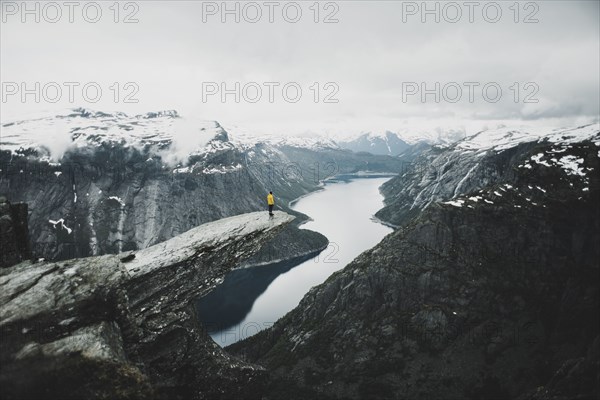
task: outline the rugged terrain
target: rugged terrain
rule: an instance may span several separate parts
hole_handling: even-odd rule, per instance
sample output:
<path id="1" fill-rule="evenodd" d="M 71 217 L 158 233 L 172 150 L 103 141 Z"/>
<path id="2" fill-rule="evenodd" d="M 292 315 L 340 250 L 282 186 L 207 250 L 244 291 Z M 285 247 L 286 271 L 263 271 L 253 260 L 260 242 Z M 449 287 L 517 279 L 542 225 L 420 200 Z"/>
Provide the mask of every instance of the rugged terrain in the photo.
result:
<path id="1" fill-rule="evenodd" d="M 530 131 L 505 128 L 482 132 L 450 145 L 406 149 L 402 158 L 358 154 L 317 143 L 302 147 L 291 143 L 237 143 L 216 123 L 207 123 L 205 141 L 174 166 L 166 161 L 177 152 L 177 139 L 164 136 L 176 116 L 172 112 L 132 117 L 79 111 L 65 118 L 86 126 L 82 132 L 69 127 L 71 145 L 57 164 L 41 148 L 18 142 L 26 136 L 15 134 L 3 153 L 2 187 L 12 201 L 31 201 L 30 224 L 35 243 L 46 240 L 54 245 L 49 257 L 67 257 L 65 243 L 75 242 L 77 255 L 110 254 L 57 262 L 24 262 L 0 271 L 1 382 L 4 397 L 119 398 L 279 398 L 542 399 L 597 398 L 600 393 L 599 265 L 600 253 L 600 128 L 597 124 L 568 129 Z M 264 211 L 211 222 L 218 218 L 262 208 L 264 191 L 274 190 L 284 210 L 290 200 L 317 188 L 321 179 L 339 173 L 395 170 L 403 172 L 382 187 L 387 205 L 376 216 L 398 229 L 307 294 L 298 306 L 269 329 L 222 351 L 198 324 L 191 302 L 219 285 L 225 273 L 235 266 L 267 263 L 284 258 L 275 245 L 262 254 L 250 256 L 277 232 L 295 256 L 318 250 L 325 240 L 317 234 L 284 227 L 292 217 L 280 212 L 269 222 Z M 1 202 L 2 241 L 18 233 L 22 214 Z M 11 264 L 29 250 L 13 247 Z M 262 279 L 267 283 L 277 271 L 266 270 Z M 133 129 L 128 142 L 119 142 L 128 128 Z M 96 135 L 92 126 L 102 121 Z"/>
<path id="2" fill-rule="evenodd" d="M 339 145 L 344 148 L 357 152 L 368 152 L 373 154 L 398 155 L 409 148 L 411 146 L 392 132 L 387 131 L 381 135 L 364 134 L 350 141 L 338 141 Z"/>
<path id="3" fill-rule="evenodd" d="M 121 113 L 107 113 L 76 108 L 64 114 L 45 116 L 2 124 L 0 143 L 0 192 L 12 202 L 28 203 L 31 247 L 34 256 L 55 260 L 141 249 L 163 241 L 203 223 L 238 214 L 265 209 L 265 197 L 269 190 L 274 191 L 279 209 L 290 212 L 288 202 L 318 188 L 322 180 L 339 172 L 374 171 L 399 172 L 402 163 L 392 157 L 357 154 L 337 148 L 333 143 L 286 141 L 272 143 L 253 139 L 243 140 L 233 138 L 215 121 L 189 121 L 170 111 L 131 116 Z M 294 213 L 299 218 L 276 240 L 281 241 L 270 250 L 285 248 L 284 244 L 293 244 L 287 253 L 272 251 L 257 255 L 256 263 L 293 257 L 322 249 L 328 244 L 326 238 L 317 233 L 297 229 L 295 225 L 307 217 Z"/>
<path id="4" fill-rule="evenodd" d="M 554 399 L 597 398 L 600 393 L 599 279 L 600 239 L 600 129 L 595 125 L 578 128 L 537 134 L 506 130 L 479 134 L 446 148 L 434 148 L 416 160 L 413 169 L 385 184 L 387 207 L 378 215 L 401 227 L 319 286 L 312 289 L 297 307 L 268 330 L 229 347 L 229 351 L 270 370 L 267 398 L 345 398 L 470 399 L 491 398 Z"/>
<path id="5" fill-rule="evenodd" d="M 2 337 L 0 352 L 0 385 L 3 399 L 44 398 L 76 399 L 89 398 L 134 399 L 158 398 L 173 399 L 260 398 L 266 372 L 261 367 L 250 365 L 222 351 L 198 323 L 191 303 L 193 299 L 207 293 L 220 283 L 226 273 L 256 251 L 294 218 L 277 210 L 272 218 L 260 212 L 240 215 L 201 225 L 164 242 L 139 251 L 54 262 L 25 262 L 0 270 L 0 326 Z"/>
<path id="6" fill-rule="evenodd" d="M 504 128 L 480 132 L 448 146 L 434 146 L 421 152 L 415 157 L 411 154 L 406 157 L 412 161 L 403 163 L 402 173 L 382 186 L 386 206 L 376 214 L 380 219 L 398 226 L 407 222 L 436 202 L 453 199 L 463 194 L 501 182 L 509 182 L 513 180 L 519 168 L 529 169 L 538 164 L 557 167 L 569 164 L 569 160 L 558 153 L 548 161 L 534 157 L 526 160 L 528 152 L 537 146 L 540 139 L 549 143 L 556 143 L 563 152 L 569 149 L 569 145 L 594 136 L 599 129 L 597 124 L 569 129 L 550 129 L 538 128 L 537 130 Z"/>
<path id="7" fill-rule="evenodd" d="M 426 130 L 419 130 L 404 128 L 393 132 L 388 130 L 363 133 L 355 137 L 339 137 L 334 141 L 339 147 L 357 152 L 367 152 L 373 154 L 399 156 L 416 148 L 417 149 L 436 144 L 441 145 L 449 145 L 462 139 L 465 137 L 464 128 L 447 128 L 444 129 L 438 128 Z"/>
<path id="8" fill-rule="evenodd" d="M 31 257 L 29 246 L 27 208 L 27 204 L 10 204 L 4 196 L 0 196 L 0 247 L 3 251 L 0 255 L 0 268 L 4 267 L 8 267 Z"/>

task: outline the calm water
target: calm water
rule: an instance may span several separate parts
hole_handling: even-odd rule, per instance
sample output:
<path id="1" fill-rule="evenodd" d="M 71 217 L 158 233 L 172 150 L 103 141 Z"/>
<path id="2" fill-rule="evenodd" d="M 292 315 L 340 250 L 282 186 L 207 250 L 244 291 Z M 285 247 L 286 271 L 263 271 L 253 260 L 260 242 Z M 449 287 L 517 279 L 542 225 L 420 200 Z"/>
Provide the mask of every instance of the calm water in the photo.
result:
<path id="1" fill-rule="evenodd" d="M 333 273 L 342 268 L 365 250 L 374 246 L 393 230 L 372 220 L 374 213 L 383 207 L 383 199 L 378 189 L 389 177 L 377 177 L 334 181 L 326 183 L 323 190 L 309 195 L 296 202 L 293 208 L 313 218 L 301 227 L 320 232 L 329 239 L 331 245 L 317 256 L 265 266 L 232 271 L 220 286 L 204 298 L 199 300 L 196 306 L 200 317 L 214 340 L 223 347 L 252 335 L 269 326 L 296 306 L 310 288 L 323 282 Z"/>

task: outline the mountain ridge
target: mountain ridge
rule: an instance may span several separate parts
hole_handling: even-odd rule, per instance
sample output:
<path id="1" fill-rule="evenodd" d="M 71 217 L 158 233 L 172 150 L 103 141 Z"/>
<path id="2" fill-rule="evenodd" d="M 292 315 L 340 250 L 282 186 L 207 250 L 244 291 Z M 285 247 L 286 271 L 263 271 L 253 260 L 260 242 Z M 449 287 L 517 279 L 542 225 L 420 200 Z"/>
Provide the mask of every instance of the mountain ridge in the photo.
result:
<path id="1" fill-rule="evenodd" d="M 2 393 L 8 398 L 141 398 L 182 398 L 227 398 L 241 396 L 255 399 L 260 393 L 249 395 L 244 389 L 259 389 L 264 372 L 260 367 L 250 365 L 223 352 L 210 338 L 197 321 L 192 303 L 197 296 L 207 293 L 222 281 L 225 274 L 275 236 L 294 217 L 276 210 L 273 217 L 258 212 L 240 215 L 202 225 L 158 245 L 139 251 L 69 260 L 56 263 L 26 261 L 0 271 L 0 282 L 3 288 L 0 298 L 0 327 L 3 339 L 0 348 Z"/>
<path id="2" fill-rule="evenodd" d="M 286 393 L 296 393 L 295 398 L 442 398 L 452 399 L 493 398 L 546 399 L 594 398 L 600 391 L 597 374 L 600 363 L 600 327 L 596 317 L 600 306 L 598 248 L 600 237 L 600 143 L 598 130 L 581 139 L 558 136 L 558 140 L 525 141 L 498 151 L 464 151 L 451 148 L 432 149 L 415 162 L 423 167 L 392 179 L 383 191 L 388 201 L 384 220 L 396 222 L 399 227 L 373 248 L 366 251 L 324 283 L 311 289 L 296 308 L 267 330 L 227 348 L 230 352 L 265 367 L 270 373 L 267 392 L 276 399 Z M 486 154 L 486 163 L 466 187 L 460 184 L 472 166 L 474 154 Z M 420 192 L 446 187 L 435 198 L 418 200 Z M 419 205 L 409 210 L 416 199 Z M 570 163 L 557 162 L 566 157 Z"/>

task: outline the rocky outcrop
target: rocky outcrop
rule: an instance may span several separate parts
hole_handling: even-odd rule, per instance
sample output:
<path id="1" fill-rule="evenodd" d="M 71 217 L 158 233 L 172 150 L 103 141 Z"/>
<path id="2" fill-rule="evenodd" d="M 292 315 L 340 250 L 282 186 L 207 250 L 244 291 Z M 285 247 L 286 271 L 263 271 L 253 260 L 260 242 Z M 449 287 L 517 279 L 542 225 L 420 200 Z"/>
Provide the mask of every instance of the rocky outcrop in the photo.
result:
<path id="1" fill-rule="evenodd" d="M 251 257 L 244 263 L 244 267 L 248 267 L 261 266 L 281 262 L 281 261 L 294 259 L 299 257 L 303 258 L 310 255 L 315 255 L 326 249 L 329 243 L 328 238 L 318 232 L 301 229 L 293 226 L 285 229 L 273 240 L 263 246 L 262 250 Z"/>
<path id="2" fill-rule="evenodd" d="M 144 250 L 57 262 L 24 262 L 3 270 L 0 275 L 0 328 L 2 332 L 0 359 L 0 384 L 3 398 L 11 399 L 32 398 L 156 398 L 160 399 L 259 398 L 265 374 L 262 368 L 248 364 L 222 351 L 210 338 L 198 323 L 191 303 L 196 297 L 206 294 L 222 281 L 224 275 L 277 234 L 294 217 L 277 211 L 272 219 L 265 213 L 244 214 L 205 224 Z"/>
<path id="3" fill-rule="evenodd" d="M 236 142 L 219 124 L 209 121 L 203 125 L 179 124 L 182 120 L 176 113 L 168 111 L 130 117 L 121 113 L 111 114 L 76 108 L 72 114 L 5 124 L 3 128 L 12 140 L 0 150 L 0 194 L 6 195 L 11 202 L 29 203 L 31 248 L 36 257 L 57 260 L 143 249 L 173 237 L 200 224 L 243 213 L 265 210 L 266 195 L 270 190 L 275 193 L 277 205 L 287 212 L 290 201 L 317 189 L 323 179 L 341 172 L 354 172 L 360 170 L 399 171 L 401 163 L 394 158 L 367 154 L 357 155 L 349 151 L 330 148 L 304 148 L 260 142 Z M 324 237 L 296 229 L 292 224 L 286 237 L 296 240 L 298 253 L 291 251 L 284 256 L 292 258 L 309 251 L 315 251 L 328 245 Z M 64 134 L 63 141 L 72 143 L 61 157 L 54 156 L 43 143 L 48 140 L 43 132 L 59 130 Z M 185 146 L 176 140 L 177 126 L 187 131 Z M 260 256 L 262 263 L 270 257 L 268 253 Z M 282 241 L 276 248 L 282 248 L 287 243 Z M 314 245 L 310 249 L 302 243 Z"/>
<path id="4" fill-rule="evenodd" d="M 28 209 L 27 204 L 10 204 L 4 196 L 0 196 L 0 247 L 2 250 L 0 257 L 0 268 L 13 265 L 31 257 L 29 246 L 28 223 Z"/>
<path id="5" fill-rule="evenodd" d="M 457 172 L 451 169 L 463 162 L 448 152 L 437 155 L 448 163 L 434 178 L 421 175 L 395 194 L 417 197 L 422 210 L 409 220 L 405 210 L 396 210 L 404 225 L 322 284 L 310 290 L 298 306 L 268 330 L 228 347 L 229 351 L 270 370 L 269 398 L 332 398 L 489 399 L 496 398 L 551 399 L 597 398 L 600 392 L 598 344 L 600 340 L 599 309 L 600 210 L 600 142 L 597 138 L 574 143 L 535 142 L 491 152 L 489 162 L 496 161 L 501 173 L 469 182 L 469 168 Z M 449 197 L 436 200 L 437 189 L 446 186 Z M 421 178 L 431 181 L 417 190 Z M 422 200 L 418 193 L 429 193 Z M 484 184 L 473 190 L 471 185 Z"/>

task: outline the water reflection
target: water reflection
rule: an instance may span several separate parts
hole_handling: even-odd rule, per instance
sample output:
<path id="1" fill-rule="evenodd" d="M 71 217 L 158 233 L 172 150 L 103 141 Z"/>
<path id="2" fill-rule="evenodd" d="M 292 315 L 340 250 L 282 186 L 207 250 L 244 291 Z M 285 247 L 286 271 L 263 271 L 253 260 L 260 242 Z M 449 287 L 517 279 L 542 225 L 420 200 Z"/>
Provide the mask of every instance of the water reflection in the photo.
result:
<path id="1" fill-rule="evenodd" d="M 289 260 L 267 265 L 235 270 L 227 274 L 222 284 L 203 298 L 199 299 L 196 304 L 196 310 L 209 332 L 228 331 L 245 318 L 252 308 L 254 302 L 269 286 L 278 276 L 312 258 L 316 255 L 311 254 Z"/>
<path id="2" fill-rule="evenodd" d="M 198 316 L 208 329 L 213 339 L 223 347 L 252 335 L 269 326 L 296 306 L 310 288 L 323 282 L 333 273 L 346 265 L 362 252 L 378 243 L 391 229 L 374 221 L 372 217 L 375 212 L 383 207 L 383 199 L 378 189 L 389 177 L 374 177 L 368 178 L 340 177 L 336 180 L 328 182 L 322 191 L 316 192 L 300 199 L 292 208 L 310 216 L 312 220 L 301 227 L 320 232 L 330 240 L 330 246 L 318 255 L 271 265 L 233 271 L 227 275 L 222 285 L 196 303 Z"/>

